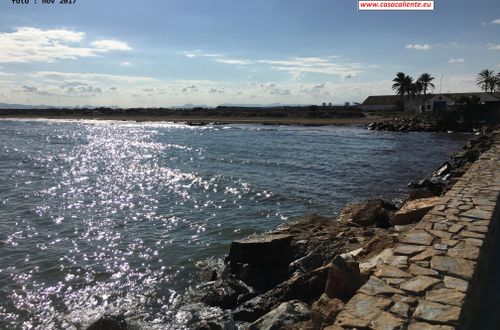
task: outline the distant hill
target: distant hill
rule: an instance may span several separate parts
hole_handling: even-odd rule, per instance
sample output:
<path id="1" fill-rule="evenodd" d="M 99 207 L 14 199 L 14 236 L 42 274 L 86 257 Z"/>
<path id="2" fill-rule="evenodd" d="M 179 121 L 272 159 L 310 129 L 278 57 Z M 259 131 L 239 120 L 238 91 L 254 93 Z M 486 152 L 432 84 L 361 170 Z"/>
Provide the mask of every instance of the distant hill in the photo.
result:
<path id="1" fill-rule="evenodd" d="M 0 109 L 93 109 L 98 108 L 98 107 L 90 105 L 76 106 L 64 106 L 42 105 L 34 105 L 20 104 L 16 104 L 0 103 Z M 121 107 L 117 106 L 108 106 L 105 108 L 117 109 L 121 109 Z"/>

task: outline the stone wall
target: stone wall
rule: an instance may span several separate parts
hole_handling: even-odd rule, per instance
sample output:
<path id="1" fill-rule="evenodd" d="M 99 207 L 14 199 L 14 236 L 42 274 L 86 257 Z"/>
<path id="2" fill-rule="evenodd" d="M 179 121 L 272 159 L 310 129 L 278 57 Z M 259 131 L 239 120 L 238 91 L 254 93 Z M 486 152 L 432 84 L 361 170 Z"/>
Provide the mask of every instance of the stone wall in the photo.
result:
<path id="1" fill-rule="evenodd" d="M 359 328 L 386 329 L 438 329 L 473 328 L 474 307 L 480 302 L 482 288 L 481 284 L 488 265 L 487 258 L 494 246 L 493 236 L 497 233 L 496 223 L 499 219 L 500 165 L 500 135 L 496 133 L 494 146 L 481 156 L 443 198 L 443 202 L 435 207 L 410 231 L 400 235 L 393 251 L 395 255 L 383 264 L 379 265 L 368 281 L 346 305 L 335 321 L 335 325 L 326 329 Z"/>

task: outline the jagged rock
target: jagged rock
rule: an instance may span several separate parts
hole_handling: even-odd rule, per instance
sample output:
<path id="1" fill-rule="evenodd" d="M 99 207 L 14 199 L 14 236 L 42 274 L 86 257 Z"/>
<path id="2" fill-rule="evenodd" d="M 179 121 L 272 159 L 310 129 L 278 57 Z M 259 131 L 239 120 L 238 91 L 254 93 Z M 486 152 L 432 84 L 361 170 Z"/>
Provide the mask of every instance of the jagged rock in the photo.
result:
<path id="1" fill-rule="evenodd" d="M 310 315 L 310 311 L 308 307 L 304 302 L 296 301 L 285 302 L 281 304 L 275 309 L 271 311 L 252 323 L 247 329 L 250 330 L 279 330 L 286 326 L 309 319 Z"/>
<path id="2" fill-rule="evenodd" d="M 219 307 L 211 307 L 201 303 L 191 303 L 182 306 L 177 312 L 174 318 L 174 324 L 172 324 L 173 328 L 178 329 L 213 329 L 236 330 L 237 328 L 232 318 L 231 314 L 224 311 Z"/>
<path id="3" fill-rule="evenodd" d="M 360 264 L 359 266 L 361 273 L 365 274 L 366 275 L 371 273 L 377 266 L 381 264 L 385 264 L 394 257 L 394 250 L 391 248 L 387 248 L 378 254 L 372 257 L 368 260 L 367 261 Z"/>
<path id="4" fill-rule="evenodd" d="M 234 279 L 226 279 L 224 280 L 214 281 L 205 283 L 198 286 L 193 290 L 193 297 L 191 300 L 195 302 L 200 301 L 210 306 L 217 306 L 226 309 L 230 309 L 235 307 L 241 299 L 241 297 L 247 297 L 253 294 L 253 289 L 241 281 Z"/>
<path id="5" fill-rule="evenodd" d="M 396 207 L 391 203 L 387 201 L 380 199 L 374 199 L 366 202 L 358 203 L 352 205 L 345 210 L 343 214 L 350 214 L 350 220 L 354 223 L 363 226 L 369 226 L 376 225 L 384 228 L 388 227 L 388 222 L 390 218 L 390 212 L 396 210 Z"/>
<path id="6" fill-rule="evenodd" d="M 433 197 L 436 195 L 431 191 L 430 190 L 423 188 L 425 189 L 417 189 L 410 191 L 405 201 L 406 202 L 417 199 L 428 198 Z"/>
<path id="7" fill-rule="evenodd" d="M 282 302 L 289 300 L 298 299 L 304 301 L 308 301 L 315 300 L 324 292 L 328 273 L 333 264 L 327 264 L 303 275 L 297 275 L 285 281 L 274 288 L 264 293 L 245 302 L 234 310 L 233 316 L 235 320 L 251 322 L 268 312 Z"/>
<path id="8" fill-rule="evenodd" d="M 124 316 L 121 315 L 117 316 L 113 316 L 105 315 L 107 316 L 103 316 L 94 322 L 89 326 L 88 325 L 87 330 L 127 330 L 128 328 L 127 323 Z"/>
<path id="9" fill-rule="evenodd" d="M 314 329 L 322 329 L 325 327 L 333 324 L 337 315 L 344 308 L 344 303 L 340 300 L 336 298 L 330 299 L 325 293 L 312 305 L 311 312 L 311 319 Z"/>
<path id="10" fill-rule="evenodd" d="M 315 253 L 309 253 L 309 254 L 301 258 L 294 261 L 290 264 L 288 268 L 290 274 L 297 272 L 304 274 L 323 265 L 323 256 L 319 254 Z"/>
<path id="11" fill-rule="evenodd" d="M 439 197 L 432 197 L 428 198 L 425 198 L 413 200 L 406 203 L 394 215 L 390 220 L 391 225 L 405 225 L 417 222 L 421 220 L 425 214 L 431 210 L 434 206 L 440 203 L 442 199 Z"/>
<path id="12" fill-rule="evenodd" d="M 232 242 L 230 249 L 229 255 L 227 259 L 231 264 L 245 263 L 261 265 L 281 265 L 289 263 L 291 254 L 290 247 L 292 236 L 284 234 L 265 234 L 263 235 L 257 235 Z"/>
<path id="13" fill-rule="evenodd" d="M 359 269 L 359 265 L 355 262 L 346 262 L 342 257 L 338 256 L 332 261 L 332 265 L 329 270 L 328 273 L 325 290 L 326 295 L 331 298 L 338 298 L 344 301 L 346 301 L 351 298 L 360 287 L 364 284 L 365 280 L 361 274 Z"/>

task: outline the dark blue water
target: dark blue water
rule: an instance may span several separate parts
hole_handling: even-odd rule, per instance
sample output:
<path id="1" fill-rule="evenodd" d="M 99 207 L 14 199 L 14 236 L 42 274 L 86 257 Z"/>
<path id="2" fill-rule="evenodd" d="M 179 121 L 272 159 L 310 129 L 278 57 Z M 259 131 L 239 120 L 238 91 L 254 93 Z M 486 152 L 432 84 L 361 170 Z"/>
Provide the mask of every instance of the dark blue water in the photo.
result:
<path id="1" fill-rule="evenodd" d="M 312 212 L 335 216 L 345 204 L 374 196 L 401 197 L 409 181 L 422 177 L 446 160 L 448 153 L 461 147 L 466 137 L 462 135 L 415 133 L 404 134 L 367 131 L 360 127 L 319 127 L 221 126 L 191 127 L 183 125 L 113 122 L 0 121 L 0 241 L 0 324 L 0 328 L 25 329 L 79 328 L 104 313 L 124 312 L 128 318 L 147 329 L 161 328 L 175 316 L 173 305 L 181 292 L 197 280 L 196 263 L 211 256 L 222 257 L 232 241 L 252 233 L 271 229 L 291 218 Z"/>

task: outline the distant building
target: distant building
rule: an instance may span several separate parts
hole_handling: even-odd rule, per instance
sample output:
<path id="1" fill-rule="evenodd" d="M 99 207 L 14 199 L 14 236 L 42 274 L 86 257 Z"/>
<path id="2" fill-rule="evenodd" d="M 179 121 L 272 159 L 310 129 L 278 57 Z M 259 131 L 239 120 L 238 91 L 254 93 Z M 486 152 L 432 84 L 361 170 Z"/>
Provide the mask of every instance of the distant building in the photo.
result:
<path id="1" fill-rule="evenodd" d="M 370 96 L 360 105 L 361 111 L 374 111 L 378 110 L 383 111 L 397 110 L 400 105 L 401 99 L 400 95 L 383 95 L 381 96 Z"/>
<path id="2" fill-rule="evenodd" d="M 476 92 L 474 93 L 448 93 L 433 95 L 426 99 L 424 103 L 424 111 L 429 112 L 437 112 L 442 111 L 453 110 L 460 101 L 465 97 L 478 97 L 480 104 L 486 104 L 490 102 L 496 102 L 500 101 L 500 93 L 493 93 L 493 94 L 482 92 Z"/>
<path id="3" fill-rule="evenodd" d="M 500 93 L 495 93 L 473 92 L 471 93 L 451 93 L 433 94 L 421 95 L 408 99 L 406 95 L 404 97 L 404 110 L 408 112 L 421 112 L 419 111 L 431 112 L 446 111 L 453 110 L 458 102 L 465 97 L 478 97 L 481 103 L 487 105 L 491 103 L 500 101 Z M 383 95 L 381 96 L 370 96 L 360 105 L 361 111 L 385 111 L 398 110 L 401 105 L 401 95 Z"/>

